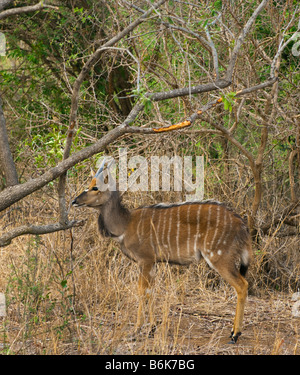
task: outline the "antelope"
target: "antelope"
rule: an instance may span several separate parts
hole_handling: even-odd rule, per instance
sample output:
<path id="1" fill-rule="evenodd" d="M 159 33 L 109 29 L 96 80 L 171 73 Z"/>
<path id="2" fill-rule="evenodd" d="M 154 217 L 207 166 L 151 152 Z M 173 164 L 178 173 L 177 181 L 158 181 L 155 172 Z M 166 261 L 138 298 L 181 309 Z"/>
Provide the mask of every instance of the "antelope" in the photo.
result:
<path id="1" fill-rule="evenodd" d="M 252 257 L 251 241 L 248 229 L 242 218 L 223 204 L 215 201 L 195 201 L 170 204 L 161 203 L 130 210 L 123 205 L 120 193 L 117 189 L 112 191 L 104 188 L 104 178 L 109 175 L 108 167 L 104 169 L 105 159 L 97 172 L 92 172 L 92 179 L 89 187 L 73 200 L 73 206 L 86 206 L 95 208 L 99 211 L 98 224 L 99 231 L 102 236 L 112 238 L 119 242 L 121 250 L 125 255 L 138 264 L 140 271 L 138 283 L 139 301 L 136 326 L 137 331 L 141 328 L 144 322 L 142 317 L 145 304 L 149 298 L 149 293 L 153 280 L 153 269 L 156 263 L 165 262 L 172 264 L 186 265 L 199 260 L 203 257 L 210 267 L 216 271 L 235 289 L 237 296 L 237 303 L 230 343 L 235 344 L 241 334 L 245 303 L 248 290 L 248 282 L 244 279 Z M 153 317 L 150 312 L 150 322 Z"/>

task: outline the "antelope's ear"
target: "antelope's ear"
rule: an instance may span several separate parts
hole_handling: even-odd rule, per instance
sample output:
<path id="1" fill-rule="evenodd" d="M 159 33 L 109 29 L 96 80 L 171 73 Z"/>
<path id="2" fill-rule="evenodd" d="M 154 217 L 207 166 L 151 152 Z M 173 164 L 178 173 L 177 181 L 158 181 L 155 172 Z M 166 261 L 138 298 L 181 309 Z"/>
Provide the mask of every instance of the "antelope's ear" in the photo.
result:
<path id="1" fill-rule="evenodd" d="M 94 172 L 92 168 L 91 169 L 91 177 L 93 178 L 94 177 L 96 173 Z"/>

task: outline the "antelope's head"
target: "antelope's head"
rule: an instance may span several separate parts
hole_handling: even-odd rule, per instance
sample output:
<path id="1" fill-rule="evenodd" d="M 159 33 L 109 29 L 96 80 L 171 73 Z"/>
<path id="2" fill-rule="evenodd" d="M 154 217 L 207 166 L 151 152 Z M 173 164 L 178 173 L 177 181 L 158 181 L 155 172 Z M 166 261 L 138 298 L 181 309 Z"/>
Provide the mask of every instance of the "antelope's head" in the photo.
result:
<path id="1" fill-rule="evenodd" d="M 112 180 L 113 180 L 111 175 L 109 171 L 109 167 L 111 163 L 108 164 L 106 169 L 104 171 L 104 167 L 107 160 L 104 160 L 96 173 L 91 170 L 92 178 L 91 182 L 88 188 L 84 191 L 72 201 L 72 205 L 77 207 L 82 206 L 94 207 L 98 207 L 103 205 L 110 199 L 113 188 Z M 105 182 L 106 179 L 109 182 Z"/>

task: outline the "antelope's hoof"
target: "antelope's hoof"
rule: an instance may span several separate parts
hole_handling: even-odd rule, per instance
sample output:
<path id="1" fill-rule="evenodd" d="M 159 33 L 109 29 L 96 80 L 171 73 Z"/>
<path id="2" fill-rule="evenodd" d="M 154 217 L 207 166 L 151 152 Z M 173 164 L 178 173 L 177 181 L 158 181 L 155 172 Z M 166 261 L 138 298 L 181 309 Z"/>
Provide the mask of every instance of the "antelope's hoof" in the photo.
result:
<path id="1" fill-rule="evenodd" d="M 235 336 L 233 331 L 232 330 L 230 337 L 232 339 L 227 343 L 230 344 L 235 344 L 237 341 L 239 337 L 240 335 L 241 337 L 241 332 L 238 332 Z"/>

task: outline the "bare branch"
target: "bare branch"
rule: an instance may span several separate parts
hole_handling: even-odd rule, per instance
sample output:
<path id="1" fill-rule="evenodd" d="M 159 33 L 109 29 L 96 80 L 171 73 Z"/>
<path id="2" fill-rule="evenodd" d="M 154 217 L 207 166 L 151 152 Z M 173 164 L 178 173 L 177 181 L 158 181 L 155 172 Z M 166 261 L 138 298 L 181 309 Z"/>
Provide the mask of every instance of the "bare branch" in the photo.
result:
<path id="1" fill-rule="evenodd" d="M 210 102 L 205 106 L 192 115 L 186 120 L 180 123 L 158 128 L 153 128 L 153 131 L 157 133 L 159 132 L 163 132 L 177 130 L 192 125 L 195 120 L 198 119 L 201 114 L 221 103 L 223 99 L 221 97 L 216 100 Z M 236 97 L 245 95 L 263 88 L 270 86 L 277 81 L 277 77 L 274 78 L 255 86 L 241 90 L 236 93 Z M 141 129 L 140 133 L 145 132 L 145 129 Z M 164 92 L 159 94 L 163 97 Z M 225 84 L 229 85 L 229 81 Z M 227 81 L 224 81 L 224 85 L 225 83 Z M 151 100 L 153 97 L 151 95 Z M 172 91 L 178 91 L 174 90 Z M 207 85 L 208 86 L 211 84 Z M 220 84 L 219 87 L 220 89 Z M 199 88 L 200 90 L 200 85 Z"/>
<path id="2" fill-rule="evenodd" d="M 26 225 L 15 228 L 7 233 L 6 233 L 0 237 L 0 247 L 8 246 L 14 238 L 24 235 L 29 234 L 39 235 L 44 234 L 51 233 L 72 228 L 72 227 L 76 227 L 81 226 L 86 222 L 84 220 L 78 221 L 74 220 L 67 223 L 67 224 L 63 225 L 59 223 L 44 225 Z"/>
<path id="3" fill-rule="evenodd" d="M 300 19 L 299 21 L 297 29 L 289 39 L 284 42 L 284 34 L 293 21 L 295 17 L 295 15 L 298 11 L 298 7 L 296 7 L 296 9 L 291 19 L 283 33 L 283 36 L 278 48 L 278 49 L 273 59 L 271 66 L 271 74 L 270 72 L 271 77 L 274 77 L 276 75 L 276 71 L 279 69 L 279 65 L 278 62 L 280 58 L 282 52 L 290 42 L 296 38 L 300 29 Z"/>
<path id="4" fill-rule="evenodd" d="M 232 80 L 233 71 L 237 58 L 240 49 L 243 43 L 246 36 L 250 30 L 250 29 L 257 17 L 265 7 L 269 0 L 263 0 L 253 13 L 244 27 L 239 36 L 235 44 L 229 64 L 226 75 L 226 79 L 230 81 Z"/>
<path id="5" fill-rule="evenodd" d="M 183 27 L 168 23 L 163 21 L 164 22 L 160 22 L 166 27 L 172 29 L 178 30 L 183 32 L 194 36 L 204 47 L 206 49 L 210 52 L 211 52 L 211 48 L 210 44 L 206 41 L 207 40 L 197 33 L 189 29 Z"/>
<path id="6" fill-rule="evenodd" d="M 159 101 L 174 98 L 188 95 L 193 94 L 197 94 L 216 90 L 223 89 L 229 86 L 232 83 L 229 81 L 223 80 L 219 80 L 214 82 L 206 84 L 188 87 L 184 88 L 176 89 L 166 92 L 161 92 L 152 94 L 148 92 L 145 96 L 149 98 L 153 101 Z"/>
<path id="7" fill-rule="evenodd" d="M 216 78 L 218 81 L 219 79 L 219 73 L 218 60 L 218 56 L 217 51 L 214 44 L 209 32 L 208 26 L 206 26 L 205 29 L 206 34 L 209 44 L 210 45 L 212 54 L 214 67 Z"/>
<path id="8" fill-rule="evenodd" d="M 278 80 L 278 77 L 273 77 L 268 80 L 262 83 L 245 89 L 237 91 L 235 96 L 237 97 L 245 95 L 258 90 L 263 89 L 272 85 Z"/>
<path id="9" fill-rule="evenodd" d="M 9 9 L 6 10 L 0 13 L 0 20 L 3 19 L 8 18 L 6 17 L 22 14 L 32 12 L 40 10 L 44 8 L 50 8 L 58 10 L 59 9 L 58 7 L 45 4 L 44 1 L 40 1 L 39 3 L 34 5 L 28 6 L 20 7 Z"/>

